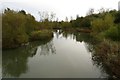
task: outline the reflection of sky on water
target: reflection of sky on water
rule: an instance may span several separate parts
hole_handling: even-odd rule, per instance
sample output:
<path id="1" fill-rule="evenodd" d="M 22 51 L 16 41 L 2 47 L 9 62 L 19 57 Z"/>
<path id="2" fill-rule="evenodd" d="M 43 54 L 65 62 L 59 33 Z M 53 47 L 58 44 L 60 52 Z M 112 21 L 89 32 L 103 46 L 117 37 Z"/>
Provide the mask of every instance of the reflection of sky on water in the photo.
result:
<path id="1" fill-rule="evenodd" d="M 31 48 L 31 45 L 25 48 L 23 48 L 16 50 L 6 51 L 11 54 L 13 55 L 5 54 L 4 53 L 4 58 L 6 58 L 4 61 L 4 70 L 6 70 L 6 72 L 5 73 L 9 75 L 4 77 L 12 77 L 29 78 L 93 78 L 106 77 L 106 74 L 102 74 L 105 72 L 101 72 L 101 69 L 95 65 L 93 63 L 91 58 L 92 58 L 91 54 L 88 49 L 87 51 L 86 43 L 85 42 L 89 40 L 81 35 L 85 35 L 86 34 L 77 35 L 79 34 L 73 35 L 73 33 L 67 34 L 66 33 L 61 31 L 58 31 L 54 33 L 54 38 L 50 41 L 44 44 L 41 44 Z M 33 49 L 33 53 L 29 53 L 29 49 L 31 52 Z M 16 64 L 16 59 L 18 60 Z M 36 43 L 37 44 L 32 44 L 34 45 L 38 44 Z M 9 67 L 11 66 L 12 68 Z M 80 43 L 79 41 L 80 39 Z M 16 53 L 17 51 L 17 55 Z M 80 37 L 82 38 L 79 38 Z"/>
<path id="2" fill-rule="evenodd" d="M 46 56 L 52 54 L 56 54 L 55 45 L 54 47 L 53 41 L 51 41 L 47 43 L 44 45 L 42 45 L 38 46 L 36 54 L 37 53 L 40 53 L 38 54 Z"/>
<path id="3" fill-rule="evenodd" d="M 40 45 L 37 49 L 37 52 L 35 56 L 31 58 L 30 57 L 28 63 L 29 67 L 29 71 L 25 74 L 23 74 L 19 77 L 24 77 L 28 76 L 32 78 L 40 78 L 38 77 L 45 78 L 78 78 L 93 78 L 106 77 L 106 74 L 103 74 L 99 68 L 93 65 L 91 58 L 91 54 L 86 50 L 85 43 L 83 42 L 78 42 L 73 38 L 74 36 L 69 34 L 67 37 L 63 37 L 64 35 L 65 34 L 61 34 L 57 36 L 57 32 L 56 34 L 55 32 L 53 40 L 44 45 Z M 54 52 L 51 51 L 53 50 Z"/>

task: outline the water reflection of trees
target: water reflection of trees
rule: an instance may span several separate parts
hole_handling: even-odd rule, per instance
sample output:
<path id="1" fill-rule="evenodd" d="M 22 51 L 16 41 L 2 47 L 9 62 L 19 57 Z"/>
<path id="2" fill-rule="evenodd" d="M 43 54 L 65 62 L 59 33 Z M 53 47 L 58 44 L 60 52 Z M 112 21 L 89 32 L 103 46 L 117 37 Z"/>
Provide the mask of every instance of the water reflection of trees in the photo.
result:
<path id="1" fill-rule="evenodd" d="M 109 76 L 108 78 L 120 78 L 120 43 L 109 41 L 111 42 L 107 41 L 102 41 L 100 44 L 96 45 L 94 45 L 94 52 L 92 52 L 92 59 L 94 63 L 94 64 L 98 66 L 106 72 Z"/>
<path id="2" fill-rule="evenodd" d="M 53 42 L 54 41 L 51 41 L 43 45 L 41 45 L 38 49 L 40 48 L 40 55 L 45 55 L 56 54 L 56 50 L 54 45 Z"/>
<path id="3" fill-rule="evenodd" d="M 120 78 L 120 42 L 113 42 L 108 40 L 100 41 L 96 39 L 96 38 L 92 36 L 88 33 L 80 33 L 74 32 L 76 33 L 71 34 L 70 32 L 71 35 L 75 34 L 74 35 L 77 42 L 84 42 L 86 47 L 86 50 L 87 48 L 89 52 L 91 52 L 92 59 L 93 63 L 93 65 L 96 65 L 99 69 L 100 67 L 101 72 L 104 73 L 108 74 L 108 80 L 111 79 L 116 78 Z M 68 33 L 64 34 L 66 35 L 70 34 Z M 69 36 L 64 36 L 67 37 Z"/>
<path id="4" fill-rule="evenodd" d="M 27 46 L 21 47 L 16 49 L 8 50 L 3 51 L 2 56 L 2 76 L 3 78 L 14 77 L 20 77 L 20 75 L 26 73 L 28 70 L 28 64 L 27 66 L 28 59 L 29 57 L 33 57 L 36 53 L 36 49 L 38 46 L 46 44 L 47 42 L 51 40 L 52 39 L 45 41 L 40 41 L 29 43 L 29 45 Z M 50 45 L 49 46 L 50 48 Z"/>
<path id="5" fill-rule="evenodd" d="M 2 73 L 3 75 L 1 76 L 6 77 L 12 77 L 10 76 L 15 77 L 19 77 L 21 74 L 26 73 L 27 69 L 28 70 L 27 62 L 27 58 L 28 58 L 30 54 L 26 52 L 26 49 L 21 49 L 23 50 L 19 49 L 15 49 L 17 50 L 12 50 L 11 52 L 11 50 L 4 52 L 3 51 L 2 58 Z"/>
<path id="6" fill-rule="evenodd" d="M 70 35 L 73 35 L 77 42 L 85 42 L 86 48 L 87 46 L 88 51 L 90 51 L 92 56 L 93 64 L 100 68 L 102 72 L 107 73 L 109 75 L 108 78 L 113 78 L 115 77 L 120 78 L 120 43 L 118 42 L 119 43 L 108 41 L 103 41 L 98 43 L 98 41 L 88 33 L 72 33 L 64 32 L 60 31 L 58 35 L 59 37 L 59 34 L 62 34 L 64 38 L 65 36 L 66 38 Z M 32 43 L 28 46 L 26 47 L 22 47 L 18 49 L 11 50 L 5 51 L 3 51 L 2 58 L 2 69 L 3 77 L 7 77 L 10 76 L 14 77 L 18 77 L 22 74 L 26 73 L 28 69 L 27 62 L 29 57 L 32 57 L 37 54 L 36 53 L 37 47 L 40 49 L 40 55 L 45 55 L 56 54 L 56 51 L 53 42 L 49 40 L 50 41 L 36 42 Z"/>
<path id="7" fill-rule="evenodd" d="M 120 78 L 120 42 L 113 42 L 108 40 L 100 41 L 99 41 L 95 38 L 91 36 L 89 35 L 91 34 L 82 33 L 78 33 L 74 35 L 76 35 L 76 41 L 80 41 L 80 42 L 84 41 L 88 50 L 89 51 L 90 51 L 92 56 L 93 64 L 100 68 L 103 73 L 107 73 L 109 75 L 108 78 L 108 79 L 115 78 Z"/>
<path id="8" fill-rule="evenodd" d="M 62 34 L 62 36 L 66 38 L 66 39 L 69 38 L 74 40 L 75 39 L 75 35 L 72 34 L 74 33 L 69 31 L 69 32 L 64 31 Z"/>
<path id="9" fill-rule="evenodd" d="M 58 39 L 60 34 L 61 35 L 63 32 L 61 29 L 59 30 L 54 30 L 55 33 L 53 33 L 57 35 L 56 36 Z"/>
<path id="10" fill-rule="evenodd" d="M 75 34 L 71 31 L 64 31 L 60 29 L 61 30 L 54 30 L 55 33 L 57 38 L 59 38 L 60 35 L 63 37 L 67 39 L 67 38 L 74 39 L 76 38 L 76 36 L 72 34 Z"/>

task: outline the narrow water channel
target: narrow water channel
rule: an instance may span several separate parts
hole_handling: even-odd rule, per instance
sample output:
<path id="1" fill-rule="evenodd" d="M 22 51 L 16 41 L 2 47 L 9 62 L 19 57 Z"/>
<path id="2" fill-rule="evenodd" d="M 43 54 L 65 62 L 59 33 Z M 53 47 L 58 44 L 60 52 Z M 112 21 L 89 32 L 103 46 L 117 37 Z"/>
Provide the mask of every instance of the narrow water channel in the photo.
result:
<path id="1" fill-rule="evenodd" d="M 92 59 L 91 53 L 88 48 L 88 44 L 83 40 L 78 40 L 78 38 L 73 34 L 60 33 L 60 31 L 56 31 L 58 32 L 54 32 L 54 37 L 48 42 L 42 42 L 32 43 L 32 45 L 28 45 L 27 47 L 22 47 L 17 49 L 11 50 L 3 51 L 3 77 L 7 78 L 10 77 L 30 78 L 106 78 L 107 76 L 105 72 L 98 66 L 95 65 Z M 84 37 L 79 37 L 79 39 L 83 38 Z M 82 34 L 77 34 L 80 35 Z M 34 45 L 36 46 L 33 46 Z"/>

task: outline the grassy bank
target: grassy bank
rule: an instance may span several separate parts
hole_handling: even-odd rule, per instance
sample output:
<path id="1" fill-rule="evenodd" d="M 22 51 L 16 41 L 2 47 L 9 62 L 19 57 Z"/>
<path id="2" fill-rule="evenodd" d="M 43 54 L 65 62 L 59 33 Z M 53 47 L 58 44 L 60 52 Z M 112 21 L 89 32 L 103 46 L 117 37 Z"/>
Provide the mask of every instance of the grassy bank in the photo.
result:
<path id="1" fill-rule="evenodd" d="M 31 32 L 30 37 L 31 42 L 32 41 L 37 40 L 46 40 L 52 37 L 53 37 L 53 35 L 52 31 L 48 30 L 37 30 L 39 31 L 35 31 Z"/>

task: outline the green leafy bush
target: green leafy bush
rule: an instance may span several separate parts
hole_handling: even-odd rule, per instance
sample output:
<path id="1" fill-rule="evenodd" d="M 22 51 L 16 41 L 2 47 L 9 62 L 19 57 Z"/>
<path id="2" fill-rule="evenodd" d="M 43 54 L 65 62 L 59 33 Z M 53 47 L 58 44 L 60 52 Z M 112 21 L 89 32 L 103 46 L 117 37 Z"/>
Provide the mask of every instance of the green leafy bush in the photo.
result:
<path id="1" fill-rule="evenodd" d="M 5 48 L 12 48 L 17 47 L 24 43 L 28 42 L 28 35 L 26 34 L 25 25 L 26 21 L 25 23 L 26 19 L 25 21 L 25 16 L 23 14 L 15 12 L 15 11 L 10 10 L 6 10 L 4 14 L 2 16 L 2 39 L 3 43 L 2 41 L 2 47 Z"/>
<path id="2" fill-rule="evenodd" d="M 92 24 L 92 29 L 94 33 L 99 33 L 107 30 L 112 26 L 114 25 L 114 19 L 112 15 L 110 14 L 106 14 L 105 17 L 101 18 L 97 18 L 93 20 L 91 24 Z"/>
<path id="3" fill-rule="evenodd" d="M 110 27 L 105 33 L 105 37 L 110 39 L 116 41 L 120 40 L 120 35 L 118 29 L 120 29 L 116 26 L 112 27 Z"/>
<path id="4" fill-rule="evenodd" d="M 35 31 L 31 32 L 30 39 L 33 40 L 43 40 L 48 39 L 52 37 L 53 37 L 53 33 L 51 31 L 47 30 L 38 30 L 40 31 Z"/>

